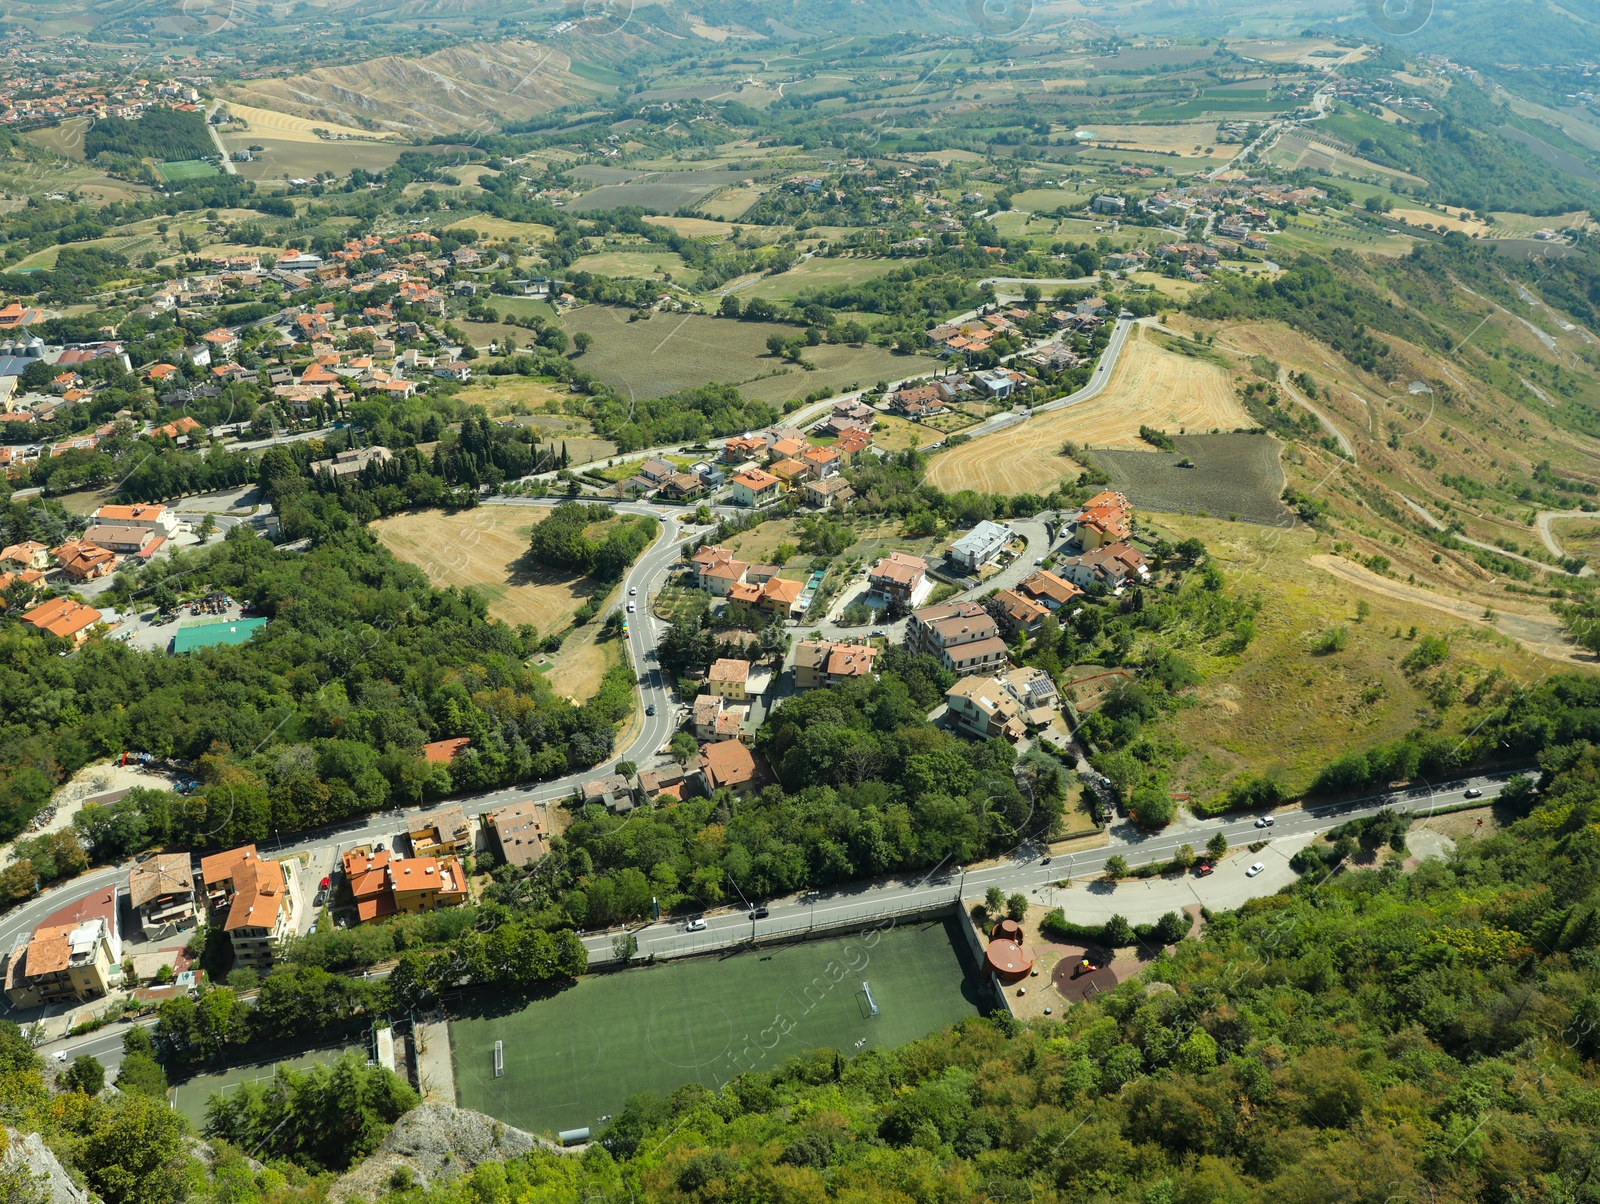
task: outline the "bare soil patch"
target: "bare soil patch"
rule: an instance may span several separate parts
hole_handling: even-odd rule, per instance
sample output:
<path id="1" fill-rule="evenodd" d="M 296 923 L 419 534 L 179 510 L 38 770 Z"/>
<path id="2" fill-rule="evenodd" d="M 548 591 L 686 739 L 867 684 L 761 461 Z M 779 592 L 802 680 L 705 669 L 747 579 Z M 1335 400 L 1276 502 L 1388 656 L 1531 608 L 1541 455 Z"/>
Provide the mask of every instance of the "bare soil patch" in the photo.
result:
<path id="1" fill-rule="evenodd" d="M 1174 437 L 1175 451 L 1092 451 L 1085 456 L 1108 473 L 1114 489 L 1127 495 L 1138 509 L 1228 517 L 1256 523 L 1292 525 L 1294 517 L 1281 500 L 1285 478 L 1279 463 L 1280 443 L 1267 434 L 1223 434 Z M 1186 459 L 1193 467 L 1179 467 Z"/>

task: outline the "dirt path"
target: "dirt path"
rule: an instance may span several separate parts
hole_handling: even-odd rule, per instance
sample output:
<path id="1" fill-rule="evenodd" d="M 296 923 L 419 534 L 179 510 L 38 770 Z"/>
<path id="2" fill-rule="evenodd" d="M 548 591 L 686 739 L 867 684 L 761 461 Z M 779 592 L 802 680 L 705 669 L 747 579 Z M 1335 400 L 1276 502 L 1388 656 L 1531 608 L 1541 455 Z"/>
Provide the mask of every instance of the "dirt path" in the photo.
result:
<path id="1" fill-rule="evenodd" d="M 1492 627 L 1517 641 L 1530 651 L 1547 659 L 1593 668 L 1597 659 L 1568 641 L 1563 628 L 1553 615 L 1548 617 L 1496 610 L 1492 623 L 1484 618 L 1484 605 L 1462 598 L 1442 597 L 1428 590 L 1385 578 L 1342 558 L 1326 554 L 1307 557 L 1307 562 L 1350 583 L 1397 600 L 1426 606 L 1465 622 Z"/>
<path id="2" fill-rule="evenodd" d="M 1600 512 L 1580 511 L 1540 512 L 1536 518 L 1536 528 L 1541 539 L 1545 546 L 1552 554 L 1565 559 L 1568 555 L 1557 540 L 1551 526 L 1552 520 L 1569 519 L 1600 519 Z M 1590 566 L 1586 565 L 1577 573 L 1581 577 L 1592 576 L 1594 571 Z"/>

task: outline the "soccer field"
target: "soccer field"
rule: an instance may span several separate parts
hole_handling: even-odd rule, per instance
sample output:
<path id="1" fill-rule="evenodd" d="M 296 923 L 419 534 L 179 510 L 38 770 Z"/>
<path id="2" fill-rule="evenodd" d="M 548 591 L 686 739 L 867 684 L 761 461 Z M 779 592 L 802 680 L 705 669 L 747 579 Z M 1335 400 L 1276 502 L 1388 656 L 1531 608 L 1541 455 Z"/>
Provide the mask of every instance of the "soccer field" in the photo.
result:
<path id="1" fill-rule="evenodd" d="M 600 1117 L 617 1113 L 630 1094 L 646 1090 L 665 1093 L 693 1080 L 715 1089 L 746 1071 L 771 1067 L 793 1054 L 826 1046 L 851 1054 L 867 1048 L 902 1044 L 978 1012 L 979 981 L 957 953 L 959 935 L 950 921 L 924 921 L 884 930 L 587 976 L 570 988 L 515 1011 L 461 1016 L 450 1023 L 459 1104 L 538 1134 L 601 1124 Z M 494 1077 L 494 1045 L 503 1042 L 503 1077 Z"/>
<path id="2" fill-rule="evenodd" d="M 166 162 L 158 165 L 157 169 L 165 180 L 172 182 L 216 176 L 222 174 L 218 168 L 206 160 L 184 160 Z"/>

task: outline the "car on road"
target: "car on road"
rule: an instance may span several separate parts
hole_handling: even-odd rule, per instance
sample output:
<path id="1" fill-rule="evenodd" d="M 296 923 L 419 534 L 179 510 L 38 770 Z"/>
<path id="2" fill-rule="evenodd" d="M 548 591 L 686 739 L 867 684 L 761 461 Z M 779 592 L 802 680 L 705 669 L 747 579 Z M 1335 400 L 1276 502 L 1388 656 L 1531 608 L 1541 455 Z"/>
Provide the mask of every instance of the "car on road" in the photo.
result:
<path id="1" fill-rule="evenodd" d="M 1263 828 L 1273 826 L 1276 819 L 1272 816 L 1259 816 L 1255 821 L 1254 827 Z"/>
<path id="2" fill-rule="evenodd" d="M 630 587 L 629 592 L 630 596 L 636 596 L 638 592 L 637 587 Z"/>
<path id="3" fill-rule="evenodd" d="M 1474 799 L 1482 797 L 1483 791 L 1477 788 L 1470 788 L 1464 791 L 1464 798 L 1469 799 Z"/>
<path id="4" fill-rule="evenodd" d="M 697 918 L 689 921 L 684 928 L 686 932 L 691 933 L 703 931 L 707 929 L 708 925 L 704 919 Z"/>
<path id="5" fill-rule="evenodd" d="M 636 603 L 630 600 L 627 604 L 626 609 L 627 613 L 636 613 Z"/>
<path id="6" fill-rule="evenodd" d="M 760 905 L 753 908 L 750 913 L 753 919 L 764 919 L 769 917 L 769 908 L 764 905 Z"/>
<path id="7" fill-rule="evenodd" d="M 653 717 L 656 713 L 656 708 L 655 704 L 649 704 L 646 709 L 646 714 Z"/>
<path id="8" fill-rule="evenodd" d="M 1040 557 L 1035 559 L 1033 563 L 1036 567 L 1042 565 L 1044 561 L 1044 557 Z"/>
<path id="9" fill-rule="evenodd" d="M 1258 861 L 1250 866 L 1246 871 L 1248 877 L 1253 877 L 1264 871 L 1264 863 Z"/>
<path id="10" fill-rule="evenodd" d="M 319 890 L 325 891 L 331 886 L 330 877 L 324 875 L 319 884 Z"/>

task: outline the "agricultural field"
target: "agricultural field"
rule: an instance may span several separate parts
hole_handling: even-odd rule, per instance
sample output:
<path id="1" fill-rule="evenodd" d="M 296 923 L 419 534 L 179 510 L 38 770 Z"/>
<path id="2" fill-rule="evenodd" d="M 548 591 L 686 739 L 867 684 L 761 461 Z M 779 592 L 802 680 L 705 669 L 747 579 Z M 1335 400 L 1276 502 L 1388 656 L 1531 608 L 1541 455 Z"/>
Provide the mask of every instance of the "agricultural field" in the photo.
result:
<path id="1" fill-rule="evenodd" d="M 701 218 L 654 215 L 647 215 L 644 220 L 648 223 L 668 229 L 684 237 L 695 239 L 722 240 L 731 232 L 728 223 Z"/>
<path id="2" fill-rule="evenodd" d="M 814 258 L 797 264 L 787 272 L 759 277 L 753 285 L 738 289 L 737 294 L 743 301 L 754 298 L 777 299 L 793 299 L 806 290 L 822 290 L 844 285 L 851 285 L 883 275 L 900 265 L 894 260 L 866 258 Z"/>
<path id="3" fill-rule="evenodd" d="M 1218 125 L 1217 121 L 1198 121 L 1190 123 L 1094 126 L 1095 137 L 1093 144 L 1102 149 L 1139 151 L 1163 155 L 1175 153 L 1181 158 L 1227 158 L 1237 146 L 1217 145 Z M 1207 154 L 1207 148 L 1211 148 L 1216 154 Z"/>
<path id="4" fill-rule="evenodd" d="M 851 384 L 869 385 L 880 379 L 897 380 L 931 371 L 936 362 L 927 357 L 898 355 L 874 346 L 824 345 L 806 349 L 805 359 L 817 366 L 811 372 L 771 356 L 765 343 L 772 332 L 792 339 L 798 332 L 794 326 L 723 319 L 704 315 L 659 314 L 649 320 L 627 321 L 628 310 L 591 304 L 564 314 L 563 325 L 569 334 L 586 330 L 595 342 L 580 359 L 583 366 L 626 396 L 657 397 L 705 384 L 708 378 L 735 385 L 747 396 L 779 406 L 824 387 L 840 390 Z"/>
<path id="5" fill-rule="evenodd" d="M 1230 372 L 1213 359 L 1179 354 L 1156 344 L 1146 327 L 1135 327 L 1108 385 L 1099 395 L 1066 408 L 1036 415 L 1016 425 L 939 453 L 930 465 L 929 482 L 948 490 L 967 488 L 1000 492 L 1037 491 L 1082 469 L 1060 450 L 1069 441 L 1086 448 L 1149 449 L 1137 434 L 1142 424 L 1170 431 L 1229 431 L 1254 424 L 1236 398 Z"/>
<path id="6" fill-rule="evenodd" d="M 738 221 L 769 189 L 758 186 L 745 187 L 736 185 L 719 192 L 714 196 L 700 203 L 697 207 L 713 219 L 730 222 Z"/>
<path id="7" fill-rule="evenodd" d="M 485 405 L 492 416 L 544 408 L 551 402 L 558 402 L 570 396 L 566 386 L 559 383 L 547 383 L 530 377 L 512 376 L 481 376 L 462 388 L 457 395 L 462 402 Z M 589 428 L 586 422 L 551 415 L 552 426 L 559 424 L 560 429 L 575 434 L 586 434 Z"/>
<path id="8" fill-rule="evenodd" d="M 1269 435 L 1231 434 L 1175 436 L 1176 451 L 1088 451 L 1083 456 L 1111 476 L 1111 488 L 1126 494 L 1136 509 L 1230 517 L 1261 524 L 1292 524 L 1293 516 L 1281 501 L 1285 478 L 1278 459 L 1283 444 Z M 1179 467 L 1184 459 L 1192 461 L 1193 467 Z"/>
<path id="9" fill-rule="evenodd" d="M 484 238 L 505 241 L 519 239 L 524 243 L 540 244 L 548 241 L 554 232 L 551 227 L 543 224 L 518 222 L 485 214 L 476 214 L 450 222 L 446 229 L 471 229 Z M 497 304 L 503 298 L 496 297 Z"/>
<path id="10" fill-rule="evenodd" d="M 573 614 L 601 588 L 589 578 L 524 564 L 532 525 L 544 517 L 544 510 L 515 506 L 492 506 L 457 512 L 422 511 L 399 514 L 374 521 L 370 527 L 394 556 L 421 568 L 435 586 L 471 587 L 485 599 L 490 616 L 512 625 L 530 624 L 542 633 L 560 632 L 571 626 Z"/>
<path id="11" fill-rule="evenodd" d="M 566 271 L 573 274 L 583 272 L 617 278 L 662 279 L 666 273 L 682 273 L 688 268 L 680 256 L 670 250 L 642 244 L 638 247 L 612 248 L 584 255 L 575 261 Z"/>
<path id="12" fill-rule="evenodd" d="M 282 141 L 299 141 L 317 143 L 328 141 L 312 131 L 320 130 L 349 139 L 371 140 L 380 136 L 358 127 L 317 120 L 264 108 L 229 101 L 223 108 L 246 128 L 236 126 L 224 127 L 220 132 L 268 137 Z"/>
<path id="13" fill-rule="evenodd" d="M 402 144 L 370 141 L 307 141 L 264 136 L 253 133 L 223 133 L 223 142 L 230 151 L 255 146 L 263 147 L 251 161 L 235 164 L 240 176 L 266 184 L 294 177 L 313 177 L 321 172 L 344 174 L 357 167 L 376 173 L 393 165 L 405 148 Z"/>
<path id="14" fill-rule="evenodd" d="M 1316 771 L 1346 750 L 1393 739 L 1416 727 L 1418 715 L 1433 712 L 1431 700 L 1401 670 L 1400 663 L 1422 635 L 1444 636 L 1451 642 L 1447 670 L 1462 670 L 1467 684 L 1498 668 L 1513 682 L 1530 682 L 1550 670 L 1550 663 L 1481 618 L 1483 603 L 1444 595 L 1438 601 L 1478 610 L 1476 618 L 1418 604 L 1414 597 L 1382 588 L 1404 584 L 1380 578 L 1332 553 L 1328 539 L 1309 527 L 1266 527 L 1225 521 L 1145 515 L 1143 525 L 1149 533 L 1172 539 L 1200 537 L 1222 570 L 1230 592 L 1259 595 L 1263 605 L 1255 619 L 1256 637 L 1241 654 L 1197 657 L 1185 649 L 1203 675 L 1193 706 L 1178 710 L 1160 726 L 1186 749 L 1173 775 L 1173 789 L 1211 794 L 1240 772 L 1280 775 L 1290 793 L 1304 789 Z M 1468 730 L 1482 719 L 1482 708 L 1458 700 L 1439 715 L 1445 733 Z M 1318 653 L 1314 646 L 1333 629 L 1344 630 L 1343 650 Z M 1349 577 L 1337 576 L 1321 565 L 1334 560 L 1356 571 Z M 1410 587 L 1416 594 L 1433 597 L 1432 591 Z"/>
<path id="15" fill-rule="evenodd" d="M 634 206 L 671 214 L 681 208 L 692 208 L 715 191 L 737 184 L 747 173 L 713 169 L 643 173 L 638 179 L 618 184 L 604 184 L 569 203 L 568 209 L 578 212 Z"/>

